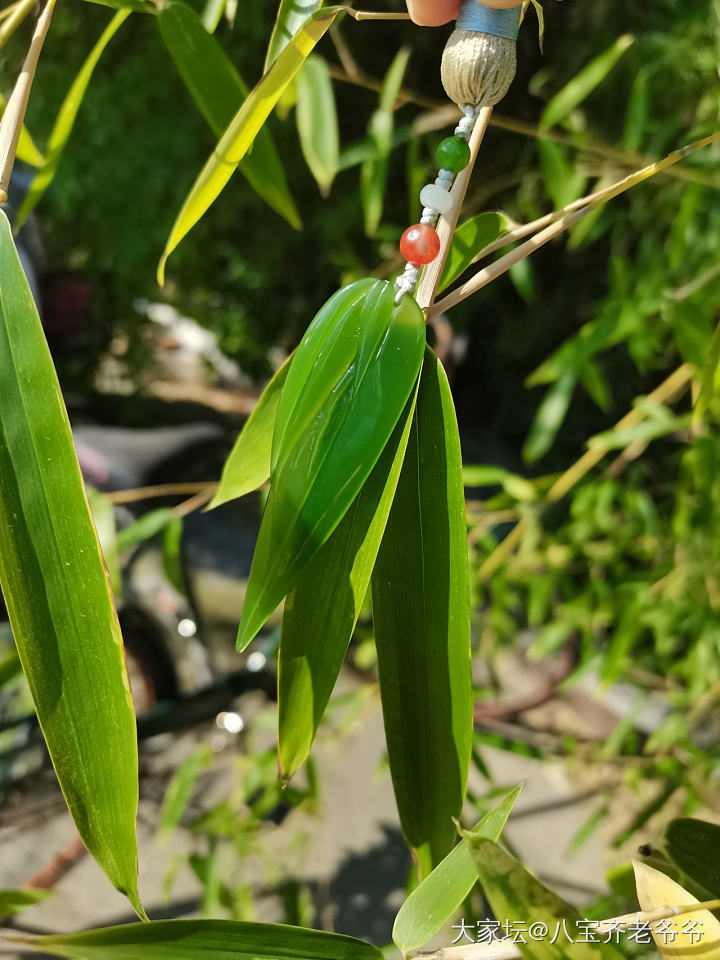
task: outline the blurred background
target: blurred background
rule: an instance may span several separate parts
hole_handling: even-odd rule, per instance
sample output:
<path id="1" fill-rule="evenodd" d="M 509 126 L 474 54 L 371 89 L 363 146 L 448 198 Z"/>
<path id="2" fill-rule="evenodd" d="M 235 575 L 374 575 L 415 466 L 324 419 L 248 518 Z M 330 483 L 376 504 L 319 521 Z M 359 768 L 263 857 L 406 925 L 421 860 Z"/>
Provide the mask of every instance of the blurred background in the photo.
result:
<path id="1" fill-rule="evenodd" d="M 235 438 L 269 377 L 296 344 L 319 307 L 341 284 L 365 275 L 390 277 L 400 270 L 399 236 L 419 215 L 418 190 L 434 175 L 434 149 L 455 123 L 438 75 L 448 28 L 429 30 L 402 22 L 338 22 L 318 48 L 315 69 L 333 92 L 307 130 L 290 95 L 268 121 L 302 228 L 273 211 L 239 174 L 175 252 L 162 291 L 154 273 L 173 220 L 215 140 L 176 71 L 150 15 L 132 15 L 101 56 L 53 181 L 19 236 L 73 422 L 78 450 L 119 599 L 141 740 L 141 829 L 145 838 L 141 882 L 152 917 L 194 914 L 303 923 L 386 942 L 410 873 L 386 771 L 370 620 L 362 620 L 306 775 L 283 792 L 276 780 L 273 656 L 278 644 L 278 619 L 242 658 L 234 652 L 234 637 L 262 507 L 260 494 L 203 513 Z M 690 401 L 720 357 L 720 171 L 716 144 L 617 199 L 443 317 L 430 332 L 446 363 L 458 411 L 466 472 L 474 613 L 476 747 L 466 822 L 471 825 L 508 786 L 528 781 L 507 835 L 532 868 L 586 912 L 619 913 L 633 900 L 625 863 L 641 846 L 647 855 L 670 817 L 693 813 L 720 823 L 720 487 L 720 405 L 711 389 L 694 419 Z M 512 222 L 527 223 L 719 129 L 719 0 L 546 0 L 543 50 L 532 8 L 520 33 L 518 79 L 496 112 L 476 166 L 463 217 L 499 210 Z M 16 921 L 25 930 L 75 929 L 124 918 L 122 901 L 82 855 L 52 778 L 14 659 L 9 629 L 0 625 L 0 886 L 51 885 L 58 894 Z M 103 6 L 73 0 L 58 7 L 31 97 L 26 128 L 44 146 L 67 91 L 112 14 Z M 249 86 L 260 78 L 276 10 L 267 0 L 228 1 L 215 35 Z M 1 92 L 7 97 L 27 45 L 28 24 L 0 52 Z M 312 138 L 337 119 L 340 148 L 319 174 Z M 9 207 L 17 211 L 34 175 L 29 165 L 15 176 Z M 540 126 L 547 104 L 569 89 L 568 108 Z M 392 133 L 388 141 L 377 136 L 379 111 Z"/>

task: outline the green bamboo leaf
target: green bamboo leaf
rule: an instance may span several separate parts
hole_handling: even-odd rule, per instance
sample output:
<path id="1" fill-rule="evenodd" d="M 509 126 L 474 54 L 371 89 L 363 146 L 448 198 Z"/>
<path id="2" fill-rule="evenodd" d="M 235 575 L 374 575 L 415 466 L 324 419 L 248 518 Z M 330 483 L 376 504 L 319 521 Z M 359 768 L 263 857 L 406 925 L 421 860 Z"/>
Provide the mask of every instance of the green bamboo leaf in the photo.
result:
<path id="1" fill-rule="evenodd" d="M 158 283 L 163 284 L 166 261 L 174 249 L 215 201 L 250 148 L 279 99 L 318 42 L 327 31 L 341 10 L 335 8 L 304 25 L 281 52 L 270 69 L 251 92 L 232 120 L 190 191 L 172 228 L 158 268 Z"/>
<path id="2" fill-rule="evenodd" d="M 42 902 L 53 895 L 53 891 L 46 889 L 21 889 L 19 890 L 0 890 L 0 918 L 3 918 L 20 913 L 26 909 L 32 906 Z"/>
<path id="3" fill-rule="evenodd" d="M 423 315 L 414 299 L 405 296 L 396 306 L 394 286 L 387 282 L 367 279 L 351 284 L 332 297 L 312 322 L 293 359 L 279 405 L 273 439 L 271 488 L 257 543 L 238 634 L 238 649 L 244 649 L 294 584 L 301 571 L 325 543 L 355 499 L 389 439 L 414 386 L 421 365 L 425 331 Z"/>
<path id="4" fill-rule="evenodd" d="M 182 594 L 186 593 L 187 585 L 183 570 L 181 549 L 184 526 L 183 518 L 174 515 L 162 529 L 162 554 L 163 570 L 169 582 Z"/>
<path id="5" fill-rule="evenodd" d="M 14 682 L 22 673 L 22 669 L 19 658 L 16 651 L 12 650 L 9 654 L 5 655 L 0 662 L 0 691 Z"/>
<path id="6" fill-rule="evenodd" d="M 714 332 L 701 373 L 700 388 L 698 392 L 693 411 L 693 419 L 695 423 L 700 422 L 714 398 L 720 394 L 720 323 Z"/>
<path id="7" fill-rule="evenodd" d="M 19 209 L 15 230 L 19 230 L 29 213 L 34 209 L 54 177 L 63 151 L 69 139 L 86 91 L 98 62 L 106 47 L 130 14 L 130 10 L 125 9 L 117 11 L 104 30 L 77 74 L 61 106 L 48 140 L 45 163 L 39 169 Z"/>
<path id="8" fill-rule="evenodd" d="M 493 242 L 509 229 L 509 222 L 503 213 L 496 212 L 486 212 L 477 215 L 462 223 L 455 232 L 439 286 L 440 293 L 457 279 L 471 264 L 476 256 L 484 247 Z"/>
<path id="9" fill-rule="evenodd" d="M 209 33 L 214 33 L 226 9 L 227 0 L 206 0 L 202 15 L 202 24 Z"/>
<path id="10" fill-rule="evenodd" d="M 415 415 L 400 479 L 372 579 L 372 595 L 380 682 L 389 760 L 400 818 L 407 841 L 415 852 L 422 877 L 450 851 L 455 834 L 453 817 L 459 817 L 464 798 L 472 741 L 472 698 L 470 668 L 470 609 L 464 491 L 459 437 L 452 398 L 444 371 L 432 350 L 426 350 Z"/>
<path id="11" fill-rule="evenodd" d="M 588 448 L 602 448 L 608 450 L 623 449 L 635 442 L 648 442 L 686 429 L 691 426 L 691 414 L 681 416 L 672 416 L 667 419 L 646 419 L 632 427 L 624 429 L 606 431 L 596 435 L 589 439 Z"/>
<path id="12" fill-rule="evenodd" d="M 265 73 L 270 68 L 280 54 L 309 18 L 316 14 L 323 7 L 323 0 L 280 0 L 276 19 L 268 46 L 265 63 Z"/>
<path id="13" fill-rule="evenodd" d="M 265 924 L 218 920 L 170 920 L 130 924 L 72 934 L 32 937 L 12 936 L 15 942 L 30 944 L 36 949 L 72 960 L 156 960 L 383 960 L 383 953 L 371 944 L 346 936 L 279 924 Z"/>
<path id="14" fill-rule="evenodd" d="M 396 916 L 392 934 L 394 942 L 403 955 L 418 949 L 432 939 L 457 912 L 477 881 L 477 872 L 471 844 L 474 838 L 483 838 L 498 841 L 522 788 L 521 783 L 495 808 L 487 813 L 476 825 L 444 859 L 411 893 Z"/>
<path id="15" fill-rule="evenodd" d="M 472 840 L 472 846 L 478 878 L 495 917 L 501 923 L 522 923 L 522 932 L 517 946 L 523 957 L 529 960 L 621 960 L 622 954 L 610 943 L 605 943 L 599 935 L 597 942 L 584 942 L 584 929 L 577 926 L 580 916 L 574 909 L 546 887 L 518 861 L 494 842 L 488 839 Z M 532 924 L 544 926 L 535 928 L 537 939 L 528 934 Z"/>
<path id="16" fill-rule="evenodd" d="M 207 509 L 212 509 L 220 505 L 243 496 L 261 487 L 270 478 L 272 439 L 278 407 L 292 359 L 291 356 L 276 373 L 266 387 L 238 437 L 224 465 L 218 489 Z"/>
<path id="17" fill-rule="evenodd" d="M 159 816 L 158 834 L 161 842 L 165 842 L 179 824 L 186 809 L 196 782 L 201 773 L 212 766 L 213 758 L 213 752 L 210 746 L 206 744 L 202 744 L 187 757 L 174 774 L 166 790 Z"/>
<path id="18" fill-rule="evenodd" d="M 17 149 L 17 159 L 29 165 L 37 168 L 42 166 L 45 162 L 45 158 L 35 144 L 31 136 L 24 125 L 21 128 Z M 0 115 L 5 108 L 6 102 L 4 97 L 0 94 Z"/>
<path id="19" fill-rule="evenodd" d="M 278 660 L 278 697 L 279 719 L 278 748 L 280 776 L 288 781 L 306 759 L 328 702 L 368 591 L 371 576 L 397 485 L 406 449 L 415 401 L 413 394 L 382 454 L 355 501 L 327 542 L 301 574 L 286 600 Z"/>
<path id="20" fill-rule="evenodd" d="M 564 121 L 572 111 L 590 95 L 605 79 L 623 55 L 635 43 L 635 39 L 630 33 L 621 36 L 605 51 L 589 63 L 567 84 L 552 98 L 545 108 L 540 119 L 540 127 L 546 129 Z"/>
<path id="21" fill-rule="evenodd" d="M 107 494 L 95 489 L 88 489 L 87 494 L 102 553 L 114 595 L 119 599 L 122 592 L 122 581 L 117 543 L 117 531 L 115 517 L 114 506 L 110 498 Z"/>
<path id="22" fill-rule="evenodd" d="M 221 137 L 248 95 L 248 88 L 216 38 L 209 32 L 196 12 L 187 3 L 171 0 L 160 11 L 156 19 L 160 34 L 178 73 L 199 110 L 216 136 Z M 256 136 L 252 150 L 241 161 L 238 167 L 252 188 L 280 215 L 298 230 L 302 226 L 299 214 L 290 193 L 284 169 L 269 130 L 263 126 Z"/>
<path id="23" fill-rule="evenodd" d="M 121 553 L 162 533 L 168 525 L 176 519 L 175 514 L 171 508 L 158 508 L 143 515 L 127 527 L 118 532 L 116 540 L 116 549 Z"/>
<path id="24" fill-rule="evenodd" d="M 669 859 L 689 878 L 716 896 L 720 896 L 720 826 L 716 824 L 689 818 L 680 818 L 672 821 L 666 829 L 663 837 L 662 846 Z"/>
<path id="25" fill-rule="evenodd" d="M 327 62 L 320 56 L 310 55 L 298 76 L 296 118 L 298 131 L 303 155 L 309 168 L 316 180 L 322 194 L 327 197 L 338 170 L 339 158 L 339 134 L 335 96 Z"/>
<path id="26" fill-rule="evenodd" d="M 538 139 L 537 146 L 546 190 L 555 208 L 560 209 L 568 205 L 583 195 L 587 182 L 587 177 L 578 169 L 577 165 L 569 161 L 566 155 L 566 148 L 549 139 Z"/>
<path id="27" fill-rule="evenodd" d="M 150 0 L 85 0 L 88 2 L 118 10 L 126 10 L 133 12 L 148 14 L 155 14 L 157 10 L 155 3 Z"/>
<path id="28" fill-rule="evenodd" d="M 137 850 L 135 821 L 138 799 L 137 743 L 133 708 L 124 664 L 121 635 L 87 502 L 64 404 L 33 298 L 15 249 L 8 220 L 0 213 L 0 378 L 0 579 L 17 647 L 52 761 L 67 803 L 83 841 L 114 884 L 142 915 L 137 888 Z"/>
<path id="29" fill-rule="evenodd" d="M 409 49 L 403 48 L 396 54 L 385 76 L 380 94 L 378 109 L 372 115 L 368 129 L 368 136 L 374 150 L 370 158 L 362 164 L 360 183 L 365 223 L 365 231 L 368 236 L 374 236 L 380 224 L 383 210 L 390 155 L 392 151 L 394 127 L 394 109 L 408 64 L 410 53 Z"/>
<path id="30" fill-rule="evenodd" d="M 552 385 L 538 408 L 523 449 L 523 457 L 529 463 L 534 463 L 543 457 L 551 447 L 566 417 L 577 382 L 577 374 L 571 370 L 564 374 Z"/>

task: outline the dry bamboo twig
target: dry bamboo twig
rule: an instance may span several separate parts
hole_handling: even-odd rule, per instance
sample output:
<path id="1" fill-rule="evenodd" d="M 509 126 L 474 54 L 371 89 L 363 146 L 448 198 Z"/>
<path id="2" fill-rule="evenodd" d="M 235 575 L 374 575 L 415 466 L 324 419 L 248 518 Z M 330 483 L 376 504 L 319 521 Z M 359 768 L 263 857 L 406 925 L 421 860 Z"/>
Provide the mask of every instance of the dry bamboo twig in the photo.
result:
<path id="1" fill-rule="evenodd" d="M 194 482 L 190 483 L 178 483 L 148 486 L 117 491 L 108 494 L 108 499 L 115 505 L 132 503 L 144 500 L 162 498 L 168 496 L 182 496 L 199 494 L 211 488 L 216 490 L 218 483 L 210 484 L 206 482 Z"/>
<path id="2" fill-rule="evenodd" d="M 552 224 L 489 266 L 480 270 L 469 280 L 441 300 L 431 305 L 427 312 L 428 319 L 432 319 L 448 310 L 501 276 L 512 268 L 517 263 L 531 255 L 560 234 L 570 229 L 589 212 L 590 207 L 584 207 Z"/>
<path id="3" fill-rule="evenodd" d="M 602 460 L 608 451 L 605 447 L 597 445 L 585 452 L 581 458 L 559 477 L 548 491 L 544 500 L 545 505 L 561 499 Z M 489 579 L 512 553 L 520 541 L 528 525 L 526 520 L 518 523 L 485 560 L 479 570 L 478 575 L 481 580 Z M 685 391 L 693 376 L 693 367 L 686 362 L 678 368 L 647 397 L 652 403 L 662 403 L 671 402 Z M 622 430 L 635 426 L 645 418 L 646 414 L 640 407 L 636 406 L 614 425 L 613 430 Z"/>
<path id="4" fill-rule="evenodd" d="M 532 139 L 544 139 L 613 161 L 626 167 L 646 166 L 655 162 L 652 158 L 640 153 L 623 151 L 594 139 L 579 144 L 570 136 L 550 130 L 541 130 L 539 126 L 512 118 L 494 111 L 488 125 Z M 445 128 L 460 116 L 458 108 L 445 102 L 426 97 L 403 86 L 398 95 L 398 104 L 412 103 L 428 111 L 427 115 L 416 118 L 412 128 L 418 133 L 434 132 Z M 382 82 L 363 73 L 353 76 L 340 67 L 329 65 L 330 77 L 378 93 L 382 88 Z M 705 176 L 697 171 L 680 166 L 672 166 L 659 172 L 680 180 L 720 189 L 720 180 Z"/>
<path id="5" fill-rule="evenodd" d="M 23 22 L 32 12 L 35 7 L 36 0 L 20 0 L 17 4 L 12 5 L 9 13 L 3 12 L 4 23 L 0 28 L 0 49 L 5 46 L 9 40 Z"/>
<path id="6" fill-rule="evenodd" d="M 32 84 L 39 56 L 50 25 L 55 0 L 48 1 L 36 25 L 29 49 L 19 76 L 16 82 L 0 121 L 0 203 L 7 201 L 7 192 Z M 8 25 L 9 19 L 4 26 Z"/>

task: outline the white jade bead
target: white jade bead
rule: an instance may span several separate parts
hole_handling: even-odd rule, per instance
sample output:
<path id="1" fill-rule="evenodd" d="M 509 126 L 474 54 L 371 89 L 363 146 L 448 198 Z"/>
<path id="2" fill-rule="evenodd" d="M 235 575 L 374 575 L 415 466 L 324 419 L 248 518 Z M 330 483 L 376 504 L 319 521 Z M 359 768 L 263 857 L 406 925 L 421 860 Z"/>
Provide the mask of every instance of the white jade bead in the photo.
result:
<path id="1" fill-rule="evenodd" d="M 424 207 L 432 208 L 442 214 L 448 213 L 451 209 L 453 205 L 453 201 L 450 192 L 434 183 L 425 185 L 420 194 L 420 200 Z"/>

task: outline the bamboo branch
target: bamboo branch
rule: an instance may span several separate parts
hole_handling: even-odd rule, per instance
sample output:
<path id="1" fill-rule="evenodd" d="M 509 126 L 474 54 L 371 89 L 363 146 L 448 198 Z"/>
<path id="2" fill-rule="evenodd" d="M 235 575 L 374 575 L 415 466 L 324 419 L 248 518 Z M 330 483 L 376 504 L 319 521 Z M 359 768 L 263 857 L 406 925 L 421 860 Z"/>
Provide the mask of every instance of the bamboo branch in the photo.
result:
<path id="1" fill-rule="evenodd" d="M 7 201 L 7 192 L 32 84 L 39 56 L 50 25 L 55 0 L 48 1 L 38 21 L 21 71 L 0 120 L 0 203 Z"/>
<path id="2" fill-rule="evenodd" d="M 588 212 L 597 208 L 697 151 L 720 140 L 720 131 L 674 151 L 660 161 L 655 161 L 603 189 L 576 200 L 559 211 L 555 211 L 531 223 L 517 227 L 491 243 L 478 253 L 472 262 L 476 262 L 497 250 L 532 232 L 539 227 L 544 228 L 531 239 L 490 266 L 481 270 L 473 277 L 431 308 L 428 315 L 430 319 L 460 302 L 500 276 L 516 263 L 535 252 L 541 246 L 571 227 Z"/>
<path id="3" fill-rule="evenodd" d="M 599 444 L 585 452 L 582 457 L 559 477 L 546 494 L 544 502 L 548 504 L 559 501 L 599 463 L 609 450 Z M 497 546 L 480 567 L 478 574 L 480 580 L 489 579 L 512 553 L 521 540 L 528 527 L 528 522 L 522 519 Z M 662 403 L 671 402 L 683 393 L 692 379 L 693 367 L 686 362 L 678 368 L 647 397 L 653 403 Z M 646 413 L 638 406 L 636 406 L 614 425 L 613 430 L 623 430 L 637 425 L 645 419 Z"/>
<path id="4" fill-rule="evenodd" d="M 16 4 L 12 5 L 11 12 L 7 14 L 3 24 L 0 28 L 0 50 L 5 45 L 35 7 L 36 0 L 21 0 Z"/>
<path id="5" fill-rule="evenodd" d="M 343 10 L 350 16 L 357 21 L 378 20 L 388 21 L 409 20 L 410 18 L 408 13 L 395 13 L 364 11 L 360 11 L 348 6 L 340 5 L 339 9 Z"/>
<path id="6" fill-rule="evenodd" d="M 448 310 L 487 285 L 508 271 L 516 264 L 534 253 L 543 246 L 562 233 L 570 229 L 589 212 L 590 207 L 584 207 L 554 223 L 489 266 L 480 270 L 469 280 L 441 300 L 431 305 L 427 312 L 428 319 L 432 319 Z"/>
<path id="7" fill-rule="evenodd" d="M 494 111 L 488 125 L 532 139 L 544 139 L 630 167 L 644 166 L 654 163 L 653 159 L 644 154 L 618 149 L 593 138 L 581 143 L 571 136 L 551 130 L 545 130 L 536 125 L 500 114 Z M 443 129 L 460 117 L 460 112 L 456 106 L 423 95 L 403 86 L 398 95 L 398 104 L 411 103 L 428 111 L 427 115 L 416 118 L 412 128 L 418 133 L 432 132 Z M 364 74 L 354 76 L 337 66 L 329 64 L 331 78 L 375 92 L 381 92 L 382 81 Z M 720 189 L 720 181 L 704 175 L 696 170 L 678 165 L 658 172 L 685 181 Z"/>
<path id="8" fill-rule="evenodd" d="M 429 318 L 429 312 L 433 305 L 446 260 L 449 253 L 455 231 L 474 166 L 491 117 L 492 107 L 487 106 L 480 109 L 469 143 L 471 155 L 470 161 L 466 168 L 460 172 L 456 178 L 451 191 L 453 205 L 449 214 L 440 218 L 437 228 L 441 243 L 440 253 L 430 265 L 423 271 L 416 297 L 417 302 Z"/>

